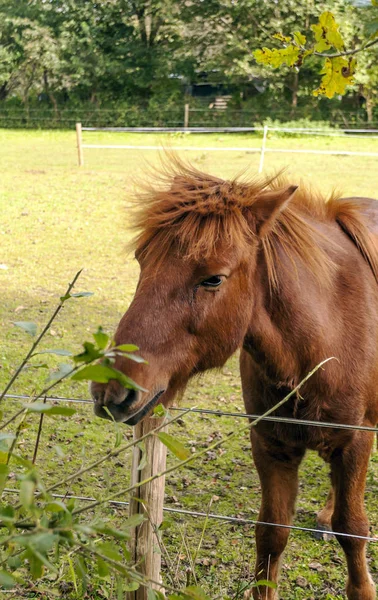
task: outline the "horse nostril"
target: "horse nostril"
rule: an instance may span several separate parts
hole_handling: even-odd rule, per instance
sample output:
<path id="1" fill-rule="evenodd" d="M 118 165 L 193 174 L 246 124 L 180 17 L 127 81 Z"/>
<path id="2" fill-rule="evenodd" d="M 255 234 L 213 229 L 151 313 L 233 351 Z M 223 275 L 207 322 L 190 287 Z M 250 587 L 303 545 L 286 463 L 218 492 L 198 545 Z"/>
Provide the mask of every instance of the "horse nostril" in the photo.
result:
<path id="1" fill-rule="evenodd" d="M 120 407 L 118 408 L 126 408 L 130 406 L 137 398 L 137 392 L 133 389 L 129 389 L 131 390 L 127 390 L 126 394 L 122 401 L 118 406 Z"/>

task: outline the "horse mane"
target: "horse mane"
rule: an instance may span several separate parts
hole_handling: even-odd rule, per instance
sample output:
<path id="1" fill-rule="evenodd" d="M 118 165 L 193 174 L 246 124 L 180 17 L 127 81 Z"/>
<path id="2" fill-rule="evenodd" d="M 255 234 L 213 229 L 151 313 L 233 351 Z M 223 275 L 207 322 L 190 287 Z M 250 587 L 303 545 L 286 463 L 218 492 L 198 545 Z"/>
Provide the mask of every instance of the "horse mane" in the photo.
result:
<path id="1" fill-rule="evenodd" d="M 218 246 L 244 249 L 257 241 L 257 235 L 251 215 L 257 206 L 289 185 L 288 179 L 281 172 L 271 177 L 246 177 L 242 175 L 230 180 L 225 180 L 205 173 L 179 159 L 176 154 L 171 154 L 163 160 L 162 169 L 155 169 L 148 183 L 143 183 L 134 201 L 134 217 L 133 226 L 138 232 L 130 247 L 155 263 L 159 262 L 173 249 L 184 259 L 205 260 L 215 255 Z M 364 221 L 359 204 L 350 199 L 342 200 L 339 194 L 333 193 L 328 199 L 307 185 L 302 183 L 289 203 L 278 215 L 271 229 L 261 240 L 267 266 L 270 288 L 278 287 L 277 271 L 278 247 L 282 247 L 294 264 L 295 257 L 300 258 L 320 281 L 330 280 L 335 266 L 324 250 L 324 235 L 309 223 L 308 215 L 321 222 L 337 222 L 354 242 L 371 267 L 378 282 L 378 249 Z"/>

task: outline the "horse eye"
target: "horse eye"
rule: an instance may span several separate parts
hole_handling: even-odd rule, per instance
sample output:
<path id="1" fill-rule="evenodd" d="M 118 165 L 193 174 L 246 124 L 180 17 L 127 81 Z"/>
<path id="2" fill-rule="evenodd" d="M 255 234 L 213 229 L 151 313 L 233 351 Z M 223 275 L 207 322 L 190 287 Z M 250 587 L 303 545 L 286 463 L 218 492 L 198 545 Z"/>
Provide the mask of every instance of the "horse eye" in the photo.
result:
<path id="1" fill-rule="evenodd" d="M 217 287 L 222 283 L 223 279 L 221 276 L 213 276 L 209 278 L 203 281 L 202 281 L 200 285 L 206 288 L 212 288 Z"/>

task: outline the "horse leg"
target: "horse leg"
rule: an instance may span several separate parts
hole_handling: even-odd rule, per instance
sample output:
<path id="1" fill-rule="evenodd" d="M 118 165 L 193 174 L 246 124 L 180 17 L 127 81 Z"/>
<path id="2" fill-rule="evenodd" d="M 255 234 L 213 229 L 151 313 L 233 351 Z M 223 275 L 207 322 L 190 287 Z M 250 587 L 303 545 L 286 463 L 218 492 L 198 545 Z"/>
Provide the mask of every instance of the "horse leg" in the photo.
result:
<path id="1" fill-rule="evenodd" d="M 316 539 L 324 539 L 326 540 L 332 537 L 332 535 L 327 534 L 327 532 L 331 531 L 332 527 L 331 523 L 334 510 L 334 491 L 331 486 L 327 499 L 326 503 L 323 509 L 318 512 L 317 517 L 317 529 L 322 531 L 313 534 Z"/>
<path id="2" fill-rule="evenodd" d="M 262 491 L 262 502 L 259 515 L 259 521 L 286 525 L 290 525 L 293 517 L 298 487 L 298 468 L 304 454 L 304 450 L 271 445 L 252 429 L 251 434 L 252 449 L 254 461 L 259 475 Z M 256 580 L 268 580 L 278 583 L 280 557 L 286 546 L 290 529 L 266 525 L 256 524 L 256 537 L 257 555 L 255 571 Z M 276 600 L 278 595 L 276 590 L 265 586 L 253 587 L 244 597 L 251 599 L 251 595 L 255 600 Z"/>
<path id="3" fill-rule="evenodd" d="M 334 532 L 342 532 L 360 536 L 369 536 L 369 525 L 364 506 L 364 497 L 366 474 L 370 455 L 375 435 L 360 431 L 354 433 L 352 440 L 342 449 L 335 451 L 331 459 L 331 472 L 335 496 L 335 504 L 332 519 L 332 527 Z M 336 536 L 346 555 L 348 570 L 347 595 L 348 600 L 376 600 L 375 586 L 368 571 L 366 556 L 366 540 L 343 536 Z"/>

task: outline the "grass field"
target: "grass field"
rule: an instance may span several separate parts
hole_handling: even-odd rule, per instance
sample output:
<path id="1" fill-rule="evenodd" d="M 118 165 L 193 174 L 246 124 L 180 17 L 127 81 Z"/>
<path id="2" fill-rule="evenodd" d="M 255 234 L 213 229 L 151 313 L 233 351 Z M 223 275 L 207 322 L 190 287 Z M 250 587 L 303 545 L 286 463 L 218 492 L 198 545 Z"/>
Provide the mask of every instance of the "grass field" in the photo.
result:
<path id="1" fill-rule="evenodd" d="M 80 268 L 84 269 L 76 290 L 94 291 L 94 297 L 69 301 L 44 342 L 46 348 L 67 348 L 75 352 L 99 325 L 112 332 L 133 296 L 138 274 L 136 262 L 123 251 L 129 237 L 127 203 L 135 175 L 144 177 L 146 162 L 157 163 L 157 153 L 153 151 L 85 150 L 85 167 L 78 169 L 74 132 L 0 131 L 0 296 L 0 390 L 29 347 L 30 337 L 12 325 L 12 321 L 34 321 L 44 325 L 67 284 Z M 247 435 L 241 435 L 218 452 L 209 454 L 205 460 L 173 475 L 167 481 L 165 505 L 205 511 L 213 496 L 212 512 L 255 519 L 259 505 L 259 485 L 250 455 Z M 337 543 L 316 541 L 306 532 L 293 532 L 284 558 L 280 597 L 284 600 L 341 600 L 344 596 L 346 569 L 343 555 Z M 210 520 L 196 566 L 196 578 L 212 598 L 241 599 L 240 588 L 251 576 L 255 554 L 253 528 Z M 80 405 L 72 418 L 45 420 L 38 462 L 47 481 L 58 481 L 77 467 L 90 461 L 114 444 L 112 425 L 93 416 L 90 405 Z M 293 184 L 305 178 L 327 193 L 336 187 L 345 194 L 378 197 L 378 158 L 284 154 L 266 154 L 267 173 L 286 166 Z M 259 147 L 260 139 L 251 135 L 167 135 L 84 133 L 86 143 L 195 146 L 203 149 L 183 152 L 199 168 L 227 178 L 249 167 L 253 172 L 258 168 L 259 155 L 246 152 L 212 152 L 204 149 L 209 146 L 236 147 Z M 237 359 L 233 357 L 221 372 L 207 374 L 188 388 L 182 405 L 206 407 L 230 411 L 243 411 Z M 309 452 L 301 469 L 301 481 L 296 524 L 306 527 L 315 526 L 315 513 L 325 500 L 328 488 L 327 468 L 314 453 Z M 189 562 L 187 552 L 182 546 L 183 535 L 191 552 L 197 547 L 203 525 L 203 519 L 171 517 L 171 524 L 163 536 L 181 583 L 185 582 Z M 129 457 L 122 456 L 59 492 L 101 497 L 111 488 L 124 487 L 129 477 Z M 205 447 L 209 439 L 223 435 L 241 425 L 234 418 L 190 416 L 172 431 L 191 447 Z M 269 139 L 269 148 L 339 149 L 378 152 L 378 140 L 297 137 Z M 69 572 L 63 568 L 61 579 L 41 581 L 23 593 L 23 597 L 57 598 L 78 598 L 71 585 Z M 366 497 L 373 535 L 378 536 L 378 453 L 371 458 Z M 13 388 L 13 393 L 30 394 L 42 385 L 45 375 L 39 370 L 26 370 Z M 19 447 L 26 457 L 30 456 L 37 430 L 37 419 L 30 417 Z M 89 598 L 113 598 L 110 580 L 94 580 Z M 56 394 L 88 398 L 86 386 L 79 383 L 63 383 Z M 372 574 L 378 584 L 378 543 L 371 543 L 368 550 Z M 121 523 L 126 513 L 122 508 L 107 507 L 101 512 L 115 523 Z M 19 404 L 7 399 L 4 412 L 11 414 Z M 131 431 L 125 427 L 124 436 L 129 438 Z M 17 484 L 11 479 L 7 486 L 11 488 Z"/>

